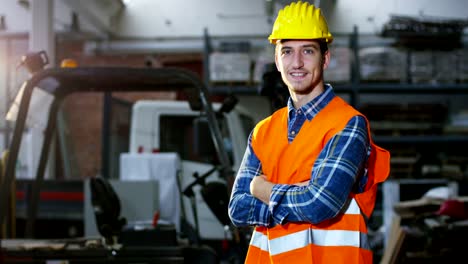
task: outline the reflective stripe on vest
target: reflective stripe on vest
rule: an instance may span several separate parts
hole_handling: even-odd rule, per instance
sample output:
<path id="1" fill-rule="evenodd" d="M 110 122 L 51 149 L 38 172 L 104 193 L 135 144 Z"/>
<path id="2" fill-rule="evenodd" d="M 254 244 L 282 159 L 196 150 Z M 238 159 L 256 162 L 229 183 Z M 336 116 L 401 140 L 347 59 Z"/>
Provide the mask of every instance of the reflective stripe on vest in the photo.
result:
<path id="1" fill-rule="evenodd" d="M 306 246 L 312 244 L 319 246 L 348 246 L 366 249 L 370 249 L 367 234 L 358 231 L 342 230 L 336 230 L 316 229 L 310 228 L 307 229 L 269 240 L 267 236 L 261 232 L 254 230 L 251 240 L 250 245 L 259 248 L 263 251 L 268 251 L 272 256 L 305 247 Z M 361 214 L 359 207 L 354 199 L 351 199 L 348 208 L 344 214 Z"/>
<path id="2" fill-rule="evenodd" d="M 250 245 L 252 245 L 259 248 L 264 251 L 269 251 L 269 247 L 268 243 L 269 243 L 268 239 L 266 235 L 260 232 L 254 230 L 250 243 Z"/>
<path id="3" fill-rule="evenodd" d="M 360 208 L 357 203 L 355 199 L 351 199 L 348 207 L 345 213 L 346 214 L 352 214 L 356 215 L 357 214 L 361 214 L 361 212 Z"/>

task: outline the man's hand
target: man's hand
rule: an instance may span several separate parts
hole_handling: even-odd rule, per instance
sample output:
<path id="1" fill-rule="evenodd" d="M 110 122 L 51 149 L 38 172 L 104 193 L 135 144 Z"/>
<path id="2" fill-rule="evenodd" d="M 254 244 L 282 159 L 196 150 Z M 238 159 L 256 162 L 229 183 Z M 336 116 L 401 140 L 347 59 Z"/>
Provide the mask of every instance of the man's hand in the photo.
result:
<path id="1" fill-rule="evenodd" d="M 260 175 L 253 178 L 250 184 L 250 191 L 252 195 L 263 202 L 268 205 L 269 204 L 269 200 L 272 190 L 274 183 L 270 182 L 267 180 L 265 175 Z M 301 186 L 308 186 L 310 180 L 306 180 L 308 181 L 299 182 L 292 185 Z"/>
<path id="2" fill-rule="evenodd" d="M 253 178 L 250 184 L 250 191 L 252 195 L 268 205 L 272 189 L 274 185 L 274 184 L 270 182 L 267 180 L 265 175 L 260 175 Z"/>
<path id="3" fill-rule="evenodd" d="M 310 181 L 311 180 L 306 180 L 308 181 L 298 182 L 300 183 L 296 183 L 293 185 L 300 186 L 308 186 L 308 185 Z"/>

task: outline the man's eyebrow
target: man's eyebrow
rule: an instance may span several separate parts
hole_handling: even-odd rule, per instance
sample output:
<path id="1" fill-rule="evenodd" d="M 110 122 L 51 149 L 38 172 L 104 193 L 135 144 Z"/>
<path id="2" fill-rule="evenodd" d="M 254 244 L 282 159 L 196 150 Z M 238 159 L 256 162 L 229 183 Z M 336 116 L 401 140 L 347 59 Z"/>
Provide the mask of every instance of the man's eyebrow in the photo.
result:
<path id="1" fill-rule="evenodd" d="M 286 50 L 290 50 L 293 48 L 289 46 L 284 46 L 280 48 L 281 53 L 282 52 Z"/>
<path id="2" fill-rule="evenodd" d="M 306 44 L 301 47 L 306 48 L 315 48 L 313 49 L 317 50 L 321 48 L 317 45 L 311 44 Z"/>
<path id="3" fill-rule="evenodd" d="M 312 48 L 316 50 L 318 50 L 321 48 L 317 45 L 315 45 L 313 43 L 309 44 L 305 44 L 299 47 L 304 48 Z M 292 46 L 284 45 L 285 46 L 281 47 L 281 50 L 286 49 L 292 49 Z"/>

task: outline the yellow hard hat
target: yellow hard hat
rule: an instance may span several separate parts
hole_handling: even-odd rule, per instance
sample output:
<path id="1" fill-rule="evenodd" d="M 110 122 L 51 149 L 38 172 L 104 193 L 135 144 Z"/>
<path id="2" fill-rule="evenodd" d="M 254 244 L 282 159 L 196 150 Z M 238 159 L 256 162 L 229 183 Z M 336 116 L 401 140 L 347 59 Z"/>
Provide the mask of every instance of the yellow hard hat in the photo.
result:
<path id="1" fill-rule="evenodd" d="M 272 32 L 268 39 L 271 43 L 275 44 L 277 40 L 286 39 L 324 39 L 327 43 L 331 43 L 333 41 L 333 37 L 329 31 L 325 17 L 321 14 L 321 10 L 306 2 L 298 1 L 299 2 L 294 2 L 280 10 L 273 26 Z"/>

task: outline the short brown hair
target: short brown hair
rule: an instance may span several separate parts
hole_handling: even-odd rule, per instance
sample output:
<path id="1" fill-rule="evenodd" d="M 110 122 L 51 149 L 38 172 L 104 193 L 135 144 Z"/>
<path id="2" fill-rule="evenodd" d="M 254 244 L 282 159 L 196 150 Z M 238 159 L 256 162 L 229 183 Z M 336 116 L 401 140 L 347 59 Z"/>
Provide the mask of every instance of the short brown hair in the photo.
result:
<path id="1" fill-rule="evenodd" d="M 328 50 L 328 43 L 323 39 L 318 39 L 320 40 L 316 40 L 318 41 L 320 50 L 322 55 L 324 55 Z M 288 41 L 292 39 L 284 39 L 282 40 L 277 40 L 276 44 L 278 44 L 283 41 Z M 277 48 L 277 45 L 276 46 Z"/>

